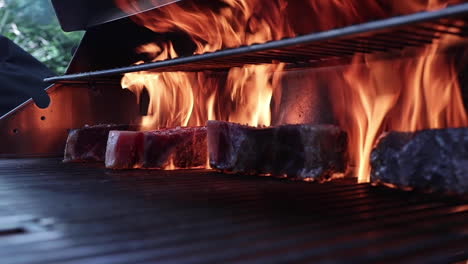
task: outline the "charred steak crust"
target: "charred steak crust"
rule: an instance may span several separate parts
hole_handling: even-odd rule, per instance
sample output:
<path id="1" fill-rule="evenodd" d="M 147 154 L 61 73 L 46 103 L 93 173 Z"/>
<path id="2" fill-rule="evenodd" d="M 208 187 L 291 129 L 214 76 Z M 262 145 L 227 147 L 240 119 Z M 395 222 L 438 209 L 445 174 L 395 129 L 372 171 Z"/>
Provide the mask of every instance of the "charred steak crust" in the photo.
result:
<path id="1" fill-rule="evenodd" d="M 463 194 L 468 192 L 468 128 L 450 128 L 448 129 L 442 129 L 424 130 L 416 132 L 390 132 L 382 136 L 372 153 L 371 158 L 371 181 L 376 182 L 393 184 L 399 187 L 412 187 L 418 189 L 431 191 L 455 193 Z"/>
<path id="2" fill-rule="evenodd" d="M 108 137 L 110 130 L 127 130 L 134 129 L 134 127 L 129 125 L 101 124 L 100 125 L 88 126 L 78 129 L 74 129 L 70 131 L 67 140 L 64 155 L 64 162 L 69 162 L 104 161 Z"/>
<path id="3" fill-rule="evenodd" d="M 208 147 L 211 167 L 225 171 L 249 174 L 261 174 L 286 175 L 292 177 L 308 178 L 312 179 L 329 178 L 333 173 L 345 172 L 347 161 L 347 134 L 334 125 L 287 125 L 264 128 L 257 128 L 231 123 L 219 121 L 208 121 Z"/>

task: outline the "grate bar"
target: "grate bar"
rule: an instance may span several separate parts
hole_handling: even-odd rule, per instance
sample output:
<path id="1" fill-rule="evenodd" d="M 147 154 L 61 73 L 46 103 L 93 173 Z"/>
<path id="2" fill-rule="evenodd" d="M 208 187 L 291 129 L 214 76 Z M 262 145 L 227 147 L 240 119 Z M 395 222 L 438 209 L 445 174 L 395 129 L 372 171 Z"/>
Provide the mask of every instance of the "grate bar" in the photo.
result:
<path id="1" fill-rule="evenodd" d="M 298 182 L 262 177 L 227 175 L 207 170 L 179 171 L 108 171 L 98 165 L 64 164 L 54 159 L 23 159 L 19 160 L 0 160 L 0 222 L 11 221 L 15 215 L 29 215 L 28 219 L 41 218 L 53 219 L 54 225 L 38 233 L 29 232 L 0 237 L 0 259 L 6 264 L 33 263 L 272 263 L 283 262 L 314 263 L 319 262 L 338 263 L 353 261 L 357 263 L 378 262 L 422 263 L 445 262 L 454 259 L 460 260 L 466 255 L 468 202 L 460 198 L 400 191 L 367 184 L 356 184 L 355 179 L 342 179 L 321 184 Z"/>
<path id="2" fill-rule="evenodd" d="M 359 53 L 386 52 L 386 48 L 382 45 L 373 41 L 383 37 L 389 46 L 404 47 L 422 46 L 430 44 L 442 34 L 453 34 L 461 37 L 465 36 L 466 28 L 465 24 L 468 11 L 468 3 L 448 7 L 440 10 L 423 12 L 380 20 L 296 37 L 236 48 L 222 50 L 215 52 L 135 65 L 121 68 L 109 69 L 92 72 L 71 74 L 47 78 L 45 82 L 60 82 L 65 81 L 88 80 L 109 76 L 119 75 L 130 72 L 145 71 L 161 72 L 180 71 L 224 70 L 249 64 L 260 64 L 282 62 L 290 63 L 297 62 L 309 62 L 313 60 L 325 60 L 338 57 L 344 57 Z M 358 43 L 363 39 L 369 39 L 361 45 L 343 44 L 343 42 Z M 297 53 L 287 53 L 292 50 L 306 56 L 301 59 L 297 57 Z M 428 26 L 431 22 L 434 27 Z M 446 29 L 437 28 L 441 26 Z"/>

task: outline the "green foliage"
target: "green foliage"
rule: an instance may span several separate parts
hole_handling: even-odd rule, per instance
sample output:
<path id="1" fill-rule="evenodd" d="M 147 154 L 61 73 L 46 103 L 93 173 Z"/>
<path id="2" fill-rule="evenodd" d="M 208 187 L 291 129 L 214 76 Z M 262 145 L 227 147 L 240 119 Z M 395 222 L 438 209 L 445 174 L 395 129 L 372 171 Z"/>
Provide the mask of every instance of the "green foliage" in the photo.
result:
<path id="1" fill-rule="evenodd" d="M 68 64 L 71 59 L 73 50 L 78 45 L 83 33 L 81 32 L 75 32 L 67 33 L 62 31 L 55 15 L 53 9 L 49 0 L 0 0 L 0 34 L 9 38 L 57 73 L 64 73 Z"/>

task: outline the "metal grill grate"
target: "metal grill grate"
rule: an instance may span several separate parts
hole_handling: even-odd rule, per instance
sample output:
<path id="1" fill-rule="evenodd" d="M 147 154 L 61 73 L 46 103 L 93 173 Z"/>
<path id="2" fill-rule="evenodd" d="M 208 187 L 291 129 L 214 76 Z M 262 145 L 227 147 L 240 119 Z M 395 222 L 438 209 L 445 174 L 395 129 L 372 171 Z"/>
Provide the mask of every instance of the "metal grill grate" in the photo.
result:
<path id="1" fill-rule="evenodd" d="M 454 262 L 468 259 L 468 201 L 393 190 L 356 183 L 352 180 L 343 180 L 322 184 L 286 181 L 262 177 L 247 177 L 221 174 L 209 171 L 108 171 L 96 165 L 70 164 L 64 165 L 57 159 L 23 159 L 19 160 L 0 160 L 0 228 L 7 227 L 24 232 L 0 233 L 0 257 L 3 263 L 279 263 L 314 263 L 321 262 L 372 263 L 439 263 Z"/>
<path id="2" fill-rule="evenodd" d="M 438 39 L 444 34 L 451 34 L 466 38 L 468 31 L 468 26 L 466 22 L 468 11 L 468 4 L 461 4 L 436 11 L 419 13 L 360 24 L 323 32 L 315 33 L 287 39 L 209 53 L 119 68 L 85 73 L 72 74 L 44 79 L 48 82 L 53 82 L 83 80 L 91 80 L 96 78 L 122 74 L 127 72 L 146 71 L 160 72 L 181 71 L 221 70 L 251 64 L 266 64 L 278 62 L 295 63 L 312 63 L 332 59 L 349 57 L 357 53 L 389 52 L 409 47 L 416 47 L 429 44 Z"/>

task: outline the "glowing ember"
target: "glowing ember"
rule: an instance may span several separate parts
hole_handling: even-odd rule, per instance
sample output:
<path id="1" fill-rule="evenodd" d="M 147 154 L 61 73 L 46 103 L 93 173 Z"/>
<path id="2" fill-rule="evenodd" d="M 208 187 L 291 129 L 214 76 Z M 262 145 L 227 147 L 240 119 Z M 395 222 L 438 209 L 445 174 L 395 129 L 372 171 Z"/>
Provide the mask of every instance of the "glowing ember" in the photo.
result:
<path id="1" fill-rule="evenodd" d="M 349 134 L 351 159 L 356 167 L 355 172 L 361 182 L 369 181 L 369 157 L 376 140 L 382 132 L 390 130 L 411 131 L 426 128 L 460 127 L 468 125 L 453 60 L 442 52 L 462 40 L 454 36 L 443 35 L 438 42 L 412 55 L 413 59 L 399 59 L 384 60 L 374 55 L 355 55 L 352 64 L 345 70 L 316 77 L 329 83 L 330 98 L 337 121 Z M 385 1 L 365 0 L 318 0 L 298 1 L 276 0 L 216 0 L 210 1 L 186 1 L 133 16 L 135 22 L 159 33 L 176 32 L 188 35 L 194 44 L 194 55 L 238 46 L 264 42 L 316 31 L 321 31 L 396 15 L 439 9 L 463 1 L 457 0 Z M 139 72 L 126 74 L 122 81 L 122 86 L 140 94 L 143 89 L 147 89 L 150 96 L 148 116 L 143 117 L 142 124 L 145 129 L 167 127 L 204 125 L 207 120 L 220 120 L 248 124 L 252 126 L 270 125 L 272 118 L 272 100 L 281 97 L 281 74 L 273 74 L 284 69 L 284 64 L 270 64 L 231 69 L 224 78 L 214 78 L 208 73 L 184 73 L 180 72 L 160 73 Z M 160 43 L 150 43 L 139 48 L 138 52 L 147 54 L 153 61 L 167 59 L 190 54 L 178 54 L 170 41 Z M 125 11 L 134 13 L 142 11 L 135 0 L 115 0 L 118 6 Z"/>

